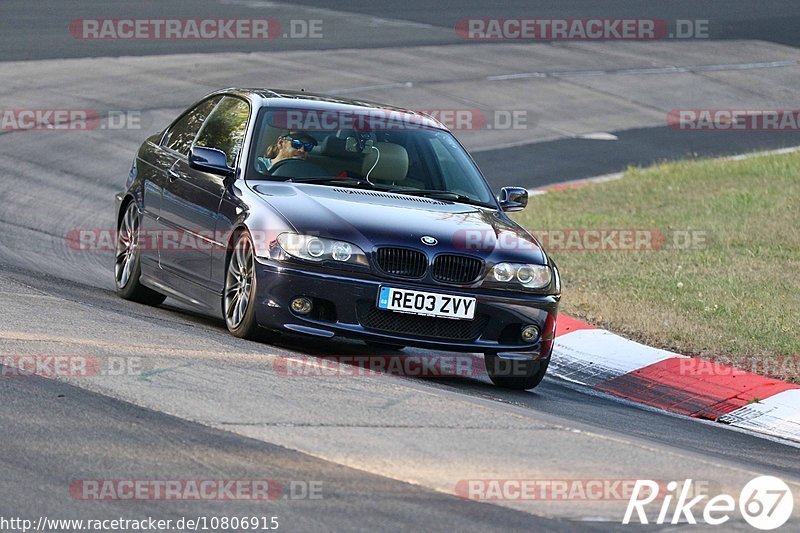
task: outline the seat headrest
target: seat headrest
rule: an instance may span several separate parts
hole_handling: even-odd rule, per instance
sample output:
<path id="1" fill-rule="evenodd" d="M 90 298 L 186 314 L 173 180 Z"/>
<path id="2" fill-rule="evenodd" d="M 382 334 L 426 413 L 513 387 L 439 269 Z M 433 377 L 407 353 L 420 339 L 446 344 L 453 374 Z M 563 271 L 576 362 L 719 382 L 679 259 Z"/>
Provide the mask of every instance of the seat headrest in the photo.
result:
<path id="1" fill-rule="evenodd" d="M 392 143 L 378 142 L 370 147 L 365 148 L 365 156 L 362 165 L 362 174 L 371 181 L 376 181 L 396 183 L 400 182 L 406 179 L 409 163 L 408 154 L 405 148 L 398 144 Z"/>
<path id="2" fill-rule="evenodd" d="M 361 154 L 357 152 L 350 152 L 346 150 L 346 138 L 340 138 L 335 135 L 326 136 L 319 145 L 319 152 L 322 156 L 342 158 L 357 159 L 361 157 Z"/>

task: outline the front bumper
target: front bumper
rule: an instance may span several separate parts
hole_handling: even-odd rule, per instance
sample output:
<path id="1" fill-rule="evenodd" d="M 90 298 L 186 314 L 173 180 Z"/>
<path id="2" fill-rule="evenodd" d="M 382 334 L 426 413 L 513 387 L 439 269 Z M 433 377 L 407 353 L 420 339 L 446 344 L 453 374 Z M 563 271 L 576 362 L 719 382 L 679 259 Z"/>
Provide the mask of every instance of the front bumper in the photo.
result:
<path id="1" fill-rule="evenodd" d="M 508 359 L 536 359 L 550 357 L 559 297 L 521 293 L 506 293 L 411 283 L 401 280 L 385 280 L 342 272 L 309 271 L 293 265 L 257 259 L 257 321 L 262 327 L 328 338 L 338 336 L 369 341 L 406 345 L 449 351 L 493 353 Z M 425 317 L 376 309 L 377 295 L 381 286 L 385 286 L 476 297 L 475 319 L 469 320 Z M 309 315 L 301 315 L 291 311 L 290 302 L 301 295 L 314 301 L 314 309 Z M 534 343 L 524 343 L 518 335 L 522 327 L 530 324 L 538 326 L 542 334 Z"/>

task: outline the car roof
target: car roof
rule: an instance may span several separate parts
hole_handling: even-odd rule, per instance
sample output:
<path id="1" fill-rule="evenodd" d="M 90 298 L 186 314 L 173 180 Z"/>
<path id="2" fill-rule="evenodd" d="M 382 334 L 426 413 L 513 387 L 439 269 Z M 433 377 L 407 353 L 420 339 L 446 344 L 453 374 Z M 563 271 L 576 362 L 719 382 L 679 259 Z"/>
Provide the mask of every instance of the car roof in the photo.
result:
<path id="1" fill-rule="evenodd" d="M 328 111 L 335 110 L 339 111 L 362 112 L 366 110 L 379 110 L 415 118 L 422 121 L 431 126 L 447 131 L 447 127 L 431 116 L 422 112 L 365 100 L 360 100 L 303 91 L 261 88 L 228 88 L 216 92 L 213 94 L 234 94 L 250 100 L 255 104 L 261 107 L 299 108 L 311 110 Z"/>

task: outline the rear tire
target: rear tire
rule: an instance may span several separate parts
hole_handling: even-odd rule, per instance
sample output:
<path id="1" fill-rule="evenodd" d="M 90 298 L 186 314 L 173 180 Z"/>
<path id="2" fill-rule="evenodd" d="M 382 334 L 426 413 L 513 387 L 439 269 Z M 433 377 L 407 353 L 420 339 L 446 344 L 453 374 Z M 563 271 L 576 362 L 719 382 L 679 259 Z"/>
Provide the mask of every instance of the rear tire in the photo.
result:
<path id="1" fill-rule="evenodd" d="M 494 384 L 500 387 L 517 390 L 527 390 L 532 389 L 539 385 L 546 373 L 551 358 L 530 361 L 508 360 L 501 359 L 494 354 L 487 353 L 485 356 L 485 364 L 489 377 Z"/>
<path id="2" fill-rule="evenodd" d="M 131 201 L 126 206 L 118 226 L 115 260 L 115 269 L 116 291 L 119 296 L 125 299 L 148 305 L 156 306 L 162 304 L 166 296 L 143 285 L 139 281 L 141 273 L 139 242 L 140 221 L 138 208 L 135 202 Z"/>

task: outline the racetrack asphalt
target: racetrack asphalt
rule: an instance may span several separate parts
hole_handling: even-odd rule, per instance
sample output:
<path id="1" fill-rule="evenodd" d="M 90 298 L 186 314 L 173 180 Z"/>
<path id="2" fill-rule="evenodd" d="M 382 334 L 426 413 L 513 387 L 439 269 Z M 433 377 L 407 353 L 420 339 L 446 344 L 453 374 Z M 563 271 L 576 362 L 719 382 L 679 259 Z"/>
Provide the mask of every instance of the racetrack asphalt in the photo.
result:
<path id="1" fill-rule="evenodd" d="M 748 0 L 673 2 L 652 3 L 633 0 L 575 0 L 568 2 L 549 2 L 545 0 L 509 0 L 501 3 L 476 0 L 449 0 L 440 2 L 379 0 L 364 2 L 357 0 L 338 1 L 333 5 L 323 0 L 303 0 L 287 3 L 258 0 L 194 0 L 190 5 L 175 1 L 143 0 L 121 6 L 105 0 L 39 0 L 33 10 L 28 0 L 4 0 L 0 20 L 0 56 L 6 60 L 48 59 L 129 55 L 160 55 L 166 53 L 199 53 L 299 50 L 332 50 L 344 48 L 361 48 L 368 55 L 371 49 L 465 42 L 453 31 L 457 21 L 466 18 L 644 18 L 661 19 L 673 25 L 676 20 L 708 20 L 708 38 L 716 40 L 762 40 L 793 46 L 800 44 L 796 29 L 800 21 L 800 7 L 794 0 L 775 0 L 755 5 Z M 172 42 L 154 41 L 76 41 L 66 30 L 72 20 L 86 18 L 198 18 L 223 16 L 229 18 L 263 17 L 281 20 L 283 30 L 290 19 L 323 20 L 330 32 L 321 38 L 245 41 L 229 40 Z"/>
<path id="2" fill-rule="evenodd" d="M 492 387 L 484 373 L 457 379 L 414 379 L 387 375 L 348 378 L 288 377 L 276 370 L 276 361 L 325 354 L 368 354 L 362 344 L 285 338 L 271 346 L 229 337 L 220 319 L 197 314 L 172 301 L 157 309 L 122 301 L 113 294 L 112 252 L 79 250 L 65 238 L 71 229 L 114 227 L 113 194 L 122 188 L 133 153 L 143 138 L 204 93 L 224 85 L 317 86 L 343 94 L 427 107 L 477 106 L 489 110 L 518 108 L 534 94 L 548 105 L 530 107 L 536 127 L 513 132 L 457 131 L 494 185 L 534 185 L 615 171 L 628 165 L 695 154 L 731 153 L 792 145 L 793 135 L 694 135 L 664 129 L 664 114 L 677 107 L 787 107 L 794 97 L 797 66 L 670 76 L 688 90 L 680 95 L 660 79 L 609 74 L 593 80 L 534 79 L 503 84 L 487 82 L 486 77 L 511 72 L 631 68 L 648 64 L 795 61 L 797 3 L 775 3 L 775 11 L 753 16 L 750 2 L 723 9 L 717 3 L 699 2 L 683 11 L 674 2 L 635 16 L 694 18 L 719 14 L 722 40 L 682 45 L 623 43 L 533 47 L 466 43 L 452 36 L 452 20 L 469 16 L 523 16 L 532 4 L 510 4 L 494 11 L 476 3 L 453 12 L 451 4 L 405 3 L 401 13 L 381 4 L 326 11 L 323 2 L 311 7 L 254 1 L 197 2 L 193 16 L 248 16 L 268 9 L 275 17 L 326 18 L 340 30 L 325 46 L 307 41 L 279 41 L 253 54 L 252 43 L 84 43 L 63 35 L 66 21 L 83 16 L 177 16 L 185 12 L 185 3 L 149 2 L 127 5 L 123 15 L 106 2 L 48 2 L 32 13 L 28 3 L 4 2 L 0 37 L 0 109 L 67 107 L 140 112 L 142 128 L 80 132 L 7 132 L 0 134 L 0 354 L 83 354 L 105 361 L 121 357 L 145 361 L 146 374 L 73 378 L 60 382 L 32 377 L 1 378 L 0 516 L 92 518 L 248 514 L 256 508 L 247 502 L 87 502 L 71 498 L 67 487 L 73 479 L 256 478 L 323 481 L 322 500 L 278 501 L 265 510 L 282 517 L 282 528 L 290 531 L 415 529 L 436 530 L 615 529 L 626 505 L 619 501 L 504 501 L 480 503 L 458 499 L 454 487 L 463 479 L 704 479 L 715 492 L 736 493 L 754 475 L 777 475 L 799 490 L 798 447 L 634 405 L 551 378 L 533 392 L 511 392 Z M 595 15 L 630 13 L 634 4 L 621 0 Z M 586 140 L 581 133 L 612 132 L 620 141 Z M 410 349 L 406 354 L 437 357 L 442 354 Z M 559 16 L 586 12 L 577 3 Z M 738 41 L 755 33 L 766 42 Z M 729 529 L 747 530 L 740 518 Z M 521 177 L 515 168 L 535 169 Z"/>
<path id="3" fill-rule="evenodd" d="M 0 390 L 0 420 L 6 436 L 0 463 L 3 473 L 0 488 L 3 516 L 74 518 L 118 517 L 136 520 L 149 516 L 176 522 L 181 518 L 246 516 L 251 517 L 277 517 L 278 523 L 290 531 L 395 531 L 398 524 L 433 531 L 484 531 L 535 527 L 555 531 L 571 530 L 567 521 L 534 517 L 525 513 L 459 498 L 318 459 L 302 453 L 176 418 L 53 380 L 29 377 L 5 380 Z M 282 490 L 272 501 L 151 501 L 83 500 L 68 487 L 83 480 L 104 479 L 110 471 L 119 479 L 196 480 L 225 479 L 273 479 Z M 313 491 L 315 499 L 300 499 Z"/>
<path id="4" fill-rule="evenodd" d="M 151 308 L 122 301 L 109 290 L 6 266 L 0 274 L 1 305 L 15 313 L 4 320 L 0 347 L 5 354 L 82 354 L 102 360 L 137 358 L 147 370 L 139 375 L 72 377 L 67 384 L 31 377 L 5 377 L 3 436 L 4 492 L 2 515 L 95 518 L 116 516 L 120 503 L 74 500 L 68 493 L 69 482 L 82 479 L 275 479 L 279 481 L 321 481 L 325 489 L 323 501 L 281 501 L 271 506 L 290 530 L 307 531 L 325 515 L 331 530 L 371 528 L 373 516 L 394 513 L 403 524 L 437 530 L 448 512 L 461 513 L 454 491 L 461 479 L 694 479 L 707 483 L 713 490 L 733 492 L 756 473 L 776 475 L 793 484 L 800 478 L 796 447 L 622 402 L 555 380 L 547 380 L 534 392 L 503 391 L 488 384 L 485 374 L 467 378 L 416 379 L 391 376 L 323 377 L 282 375 L 275 362 L 287 357 L 330 354 L 363 355 L 370 351 L 354 343 L 326 343 L 287 338 L 272 347 L 228 337 L 220 321 L 182 311 L 179 307 Z M 564 501 L 544 502 L 494 502 L 534 516 L 559 517 L 571 527 L 587 527 L 599 520 L 603 529 L 611 528 L 624 507 L 621 502 Z M 209 505 L 199 502 L 125 502 L 130 517 L 248 514 L 252 503 L 233 501 Z M 477 530 L 521 530 L 534 525 L 557 530 L 562 522 L 520 522 L 517 513 L 495 514 L 496 522 L 476 522 Z M 407 497 L 444 498 L 437 515 L 397 503 Z M 408 355 L 442 356 L 409 348 Z M 419 495 L 425 488 L 437 490 L 437 497 Z M 333 502 L 338 513 L 320 515 Z M 364 472 L 381 476 L 383 484 Z"/>

